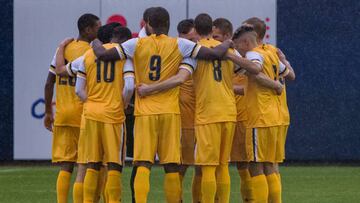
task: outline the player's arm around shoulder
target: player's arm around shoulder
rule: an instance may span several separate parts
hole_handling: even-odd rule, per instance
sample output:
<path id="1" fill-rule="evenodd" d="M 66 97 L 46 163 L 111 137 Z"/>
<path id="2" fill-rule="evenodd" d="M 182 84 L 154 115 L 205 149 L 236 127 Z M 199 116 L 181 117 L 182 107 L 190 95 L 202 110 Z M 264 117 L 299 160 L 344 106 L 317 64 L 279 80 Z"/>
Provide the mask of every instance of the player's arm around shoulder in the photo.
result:
<path id="1" fill-rule="evenodd" d="M 63 76 L 67 76 L 69 75 L 66 70 L 66 67 L 64 53 L 65 47 L 75 39 L 72 38 L 65 38 L 60 44 L 57 50 L 55 58 L 55 71 L 57 75 Z"/>
<path id="2" fill-rule="evenodd" d="M 275 91 L 277 95 L 280 95 L 282 93 L 283 89 L 283 85 L 278 81 L 276 81 L 270 78 L 262 72 L 259 72 L 259 73 L 255 75 L 254 74 L 250 74 L 247 76 L 254 78 L 256 82 L 264 87 L 271 89 Z M 254 63 L 255 63 L 262 68 L 263 62 L 263 58 L 259 53 L 251 51 L 250 51 L 246 53 L 246 58 L 250 60 Z"/>
<path id="3" fill-rule="evenodd" d="M 279 58 L 281 63 L 285 66 L 285 68 L 287 69 L 280 73 L 280 76 L 290 80 L 295 80 L 296 76 L 293 68 L 290 63 L 286 58 L 285 54 L 278 48 L 277 50 L 277 54 Z"/>
<path id="4" fill-rule="evenodd" d="M 139 95 L 139 96 L 143 97 L 165 91 L 176 87 L 182 84 L 187 81 L 195 70 L 196 65 L 197 63 L 195 59 L 189 58 L 185 58 L 180 65 L 179 70 L 177 74 L 171 77 L 166 80 L 156 83 L 152 84 L 141 84 L 137 87 L 137 91 Z"/>
<path id="5" fill-rule="evenodd" d="M 244 69 L 249 73 L 253 74 L 257 74 L 261 72 L 262 69 L 260 64 L 252 62 L 252 61 L 246 58 L 241 57 L 241 56 L 236 50 L 232 53 L 228 51 L 226 54 L 226 58 L 230 60 L 235 64 L 240 67 Z"/>
<path id="6" fill-rule="evenodd" d="M 96 39 L 91 43 L 95 54 L 98 59 L 104 61 L 108 61 L 125 60 L 128 58 L 132 58 L 135 51 L 136 43 L 137 45 L 138 38 L 135 38 L 128 40 L 117 46 L 112 48 L 108 49 L 105 48 L 100 40 Z"/>
<path id="7" fill-rule="evenodd" d="M 231 40 L 227 40 L 223 42 L 223 43 L 213 48 L 207 48 L 209 47 L 202 46 L 191 41 L 183 38 L 178 38 L 178 45 L 183 57 L 185 58 L 189 57 L 198 59 L 209 60 L 222 59 L 226 53 L 230 46 L 232 46 L 232 42 Z"/>

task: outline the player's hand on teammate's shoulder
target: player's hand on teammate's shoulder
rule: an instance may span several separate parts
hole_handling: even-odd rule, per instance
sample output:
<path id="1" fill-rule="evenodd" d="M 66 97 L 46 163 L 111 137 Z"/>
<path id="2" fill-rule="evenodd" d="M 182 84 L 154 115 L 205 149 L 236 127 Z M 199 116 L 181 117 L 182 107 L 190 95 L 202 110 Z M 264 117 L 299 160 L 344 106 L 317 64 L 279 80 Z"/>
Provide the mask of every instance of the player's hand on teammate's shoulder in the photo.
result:
<path id="1" fill-rule="evenodd" d="M 228 39 L 223 42 L 224 43 L 229 44 L 230 49 L 231 48 L 234 48 L 234 44 L 232 40 L 230 39 Z"/>
<path id="2" fill-rule="evenodd" d="M 54 120 L 53 115 L 52 113 L 46 113 L 44 119 L 44 124 L 45 128 L 51 132 L 52 132 L 52 128 Z"/>
<path id="3" fill-rule="evenodd" d="M 59 46 L 61 47 L 65 47 L 66 46 L 74 40 L 74 38 L 65 38 L 60 44 Z"/>
<path id="4" fill-rule="evenodd" d="M 280 81 L 276 81 L 276 85 L 275 90 L 277 95 L 281 95 L 284 88 L 284 87 L 281 83 Z"/>
<path id="5" fill-rule="evenodd" d="M 93 40 L 90 44 L 92 48 L 99 46 L 102 46 L 104 44 L 97 38 Z"/>

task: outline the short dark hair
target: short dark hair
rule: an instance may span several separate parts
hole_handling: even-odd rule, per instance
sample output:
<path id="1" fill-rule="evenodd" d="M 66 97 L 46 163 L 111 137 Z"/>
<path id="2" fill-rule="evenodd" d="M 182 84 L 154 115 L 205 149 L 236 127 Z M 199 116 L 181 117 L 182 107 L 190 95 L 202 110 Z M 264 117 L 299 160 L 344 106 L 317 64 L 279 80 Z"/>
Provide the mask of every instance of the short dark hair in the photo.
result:
<path id="1" fill-rule="evenodd" d="M 195 27 L 195 24 L 193 19 L 185 19 L 183 20 L 178 23 L 177 30 L 179 34 L 187 34 L 189 33 L 191 29 Z"/>
<path id="2" fill-rule="evenodd" d="M 161 7 L 154 7 L 151 11 L 149 17 L 149 23 L 152 28 L 153 28 L 155 33 L 156 33 L 157 30 L 161 29 L 167 29 L 167 31 L 168 31 L 170 24 L 170 16 L 168 12 L 165 8 Z M 166 30 L 162 30 L 164 31 Z"/>
<path id="3" fill-rule="evenodd" d="M 119 27 L 121 27 L 121 24 L 116 22 L 112 22 L 114 23 L 111 23 L 101 26 L 98 31 L 97 36 L 99 40 L 103 43 L 109 43 L 111 40 L 113 33 L 114 28 Z"/>
<path id="4" fill-rule="evenodd" d="M 149 22 L 149 18 L 151 14 L 152 11 L 154 11 L 154 7 L 150 7 L 146 9 L 143 14 L 143 19 L 147 24 Z"/>
<path id="5" fill-rule="evenodd" d="M 228 34 L 232 35 L 233 31 L 233 27 L 231 22 L 227 19 L 223 18 L 216 18 L 218 19 L 214 20 L 213 25 L 214 26 L 219 29 L 222 33 L 223 34 Z"/>
<path id="6" fill-rule="evenodd" d="M 233 40 L 237 39 L 246 33 L 248 33 L 253 32 L 255 36 L 256 34 L 256 33 L 253 26 L 249 25 L 243 25 L 237 29 L 236 30 L 233 35 L 233 39 L 232 37 Z"/>
<path id="7" fill-rule="evenodd" d="M 132 38 L 132 34 L 129 28 L 125 27 L 116 27 L 113 29 L 112 36 L 113 38 L 117 38 L 119 41 L 123 42 L 128 40 Z"/>
<path id="8" fill-rule="evenodd" d="M 195 24 L 195 28 L 198 34 L 201 35 L 207 35 L 211 33 L 212 31 L 212 19 L 208 14 L 204 13 L 200 14 L 196 17 L 194 22 Z"/>
<path id="9" fill-rule="evenodd" d="M 256 17 L 251 17 L 253 18 L 250 18 L 244 21 L 244 23 L 252 25 L 254 28 L 254 29 L 258 36 L 258 39 L 263 39 L 265 35 L 266 31 L 266 25 L 264 21 Z"/>
<path id="10" fill-rule="evenodd" d="M 95 26 L 97 21 L 100 20 L 96 15 L 88 13 L 84 14 L 79 18 L 77 23 L 78 29 L 80 33 L 84 31 L 86 27 L 91 27 Z"/>

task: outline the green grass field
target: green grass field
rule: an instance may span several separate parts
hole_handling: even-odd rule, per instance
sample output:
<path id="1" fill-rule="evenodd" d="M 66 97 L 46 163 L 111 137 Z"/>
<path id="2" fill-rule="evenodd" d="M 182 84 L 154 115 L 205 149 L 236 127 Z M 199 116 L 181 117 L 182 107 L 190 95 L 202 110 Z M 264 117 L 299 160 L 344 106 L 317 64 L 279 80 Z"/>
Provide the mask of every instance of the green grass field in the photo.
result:
<path id="1" fill-rule="evenodd" d="M 281 168 L 283 189 L 283 202 L 290 203 L 353 203 L 360 202 L 360 167 L 340 167 L 330 166 L 300 167 L 289 166 Z M 43 203 L 56 202 L 55 185 L 57 173 L 57 168 L 45 166 L 34 167 L 24 166 L 10 167 L 2 166 L 0 169 L 0 202 L 9 203 Z M 163 170 L 159 167 L 153 167 L 151 175 L 151 189 L 149 198 L 149 202 L 165 202 L 162 188 L 163 184 Z M 230 167 L 232 185 L 231 190 L 231 202 L 240 202 L 239 178 L 234 166 Z M 129 182 L 132 168 L 126 167 L 123 174 L 123 202 L 127 203 L 131 201 L 131 196 Z M 191 176 L 194 171 L 190 170 L 187 175 L 184 185 L 184 203 L 191 202 Z"/>

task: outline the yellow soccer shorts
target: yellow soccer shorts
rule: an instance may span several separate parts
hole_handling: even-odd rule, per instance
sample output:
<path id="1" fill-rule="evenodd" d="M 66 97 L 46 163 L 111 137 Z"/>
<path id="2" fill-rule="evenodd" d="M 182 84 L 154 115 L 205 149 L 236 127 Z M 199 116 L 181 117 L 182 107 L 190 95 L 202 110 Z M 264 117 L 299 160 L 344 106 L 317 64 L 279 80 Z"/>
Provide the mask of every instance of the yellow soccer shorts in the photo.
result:
<path id="1" fill-rule="evenodd" d="M 85 125 L 85 117 L 82 115 L 81 119 L 80 132 L 78 144 L 78 150 L 77 163 L 82 164 L 86 164 L 87 162 L 86 154 L 85 150 L 86 146 L 86 142 Z"/>
<path id="2" fill-rule="evenodd" d="M 221 122 L 219 123 L 215 123 L 200 125 L 196 125 L 195 128 L 196 145 L 195 154 L 195 165 L 211 165 L 228 164 L 230 157 L 231 148 L 236 124 L 235 122 Z"/>
<path id="3" fill-rule="evenodd" d="M 277 151 L 277 155 L 278 159 L 275 161 L 278 163 L 282 163 L 284 161 L 285 157 L 285 146 L 286 140 L 288 129 L 289 126 L 287 125 L 281 125 L 283 126 L 279 126 L 279 140 L 278 138 L 277 146 L 279 146 Z"/>
<path id="4" fill-rule="evenodd" d="M 280 126 L 272 126 L 274 127 L 251 128 L 247 128 L 246 132 L 247 136 L 251 138 L 252 145 L 251 146 L 251 161 L 258 162 L 262 162 L 279 163 L 283 161 L 284 155 L 284 142 L 280 132 Z"/>
<path id="5" fill-rule="evenodd" d="M 154 159 L 157 153 L 159 158 L 160 164 L 175 163 L 180 164 L 181 153 L 180 138 L 180 130 L 181 120 L 180 115 L 176 114 L 160 114 L 156 115 L 135 116 L 134 133 L 134 162 L 141 161 L 146 161 L 154 163 Z"/>
<path id="6" fill-rule="evenodd" d="M 125 154 L 126 135 L 125 130 L 123 123 L 115 123 L 117 124 L 109 123 L 105 123 L 88 119 L 85 118 L 86 143 L 86 147 L 85 151 L 86 153 L 87 163 L 95 163 L 99 162 L 106 163 L 115 163 L 123 165 Z"/>
<path id="7" fill-rule="evenodd" d="M 54 126 L 53 131 L 52 153 L 52 161 L 53 163 L 64 162 L 76 162 L 77 158 L 77 153 L 79 134 L 80 130 L 79 127 L 61 126 Z"/>
<path id="8" fill-rule="evenodd" d="M 195 137 L 195 132 L 194 128 L 182 128 L 181 133 L 181 151 L 182 155 L 181 159 L 181 163 L 185 165 L 193 165 L 194 163 L 195 145 L 196 144 Z"/>
<path id="9" fill-rule="evenodd" d="M 251 153 L 252 145 L 251 138 L 250 136 L 246 136 L 246 132 L 245 121 L 237 121 L 234 135 L 233 140 L 230 158 L 232 163 L 233 162 L 247 162 L 251 161 Z"/>

